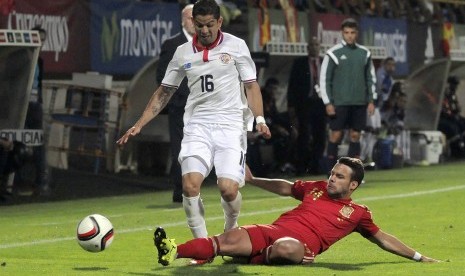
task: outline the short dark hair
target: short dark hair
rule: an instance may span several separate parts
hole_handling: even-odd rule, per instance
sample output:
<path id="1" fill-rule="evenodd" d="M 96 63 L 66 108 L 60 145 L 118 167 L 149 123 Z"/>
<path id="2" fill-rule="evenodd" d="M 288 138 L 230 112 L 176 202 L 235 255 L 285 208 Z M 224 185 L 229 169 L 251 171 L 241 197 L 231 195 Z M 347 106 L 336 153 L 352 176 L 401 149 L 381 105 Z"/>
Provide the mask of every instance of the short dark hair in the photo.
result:
<path id="1" fill-rule="evenodd" d="M 363 164 L 361 160 L 357 158 L 346 157 L 342 157 L 338 159 L 337 163 L 346 165 L 352 169 L 351 181 L 357 181 L 359 185 L 360 186 L 364 177 L 364 168 Z"/>
<path id="2" fill-rule="evenodd" d="M 194 5 L 192 13 L 194 18 L 198 15 L 204 16 L 209 15 L 213 15 L 214 19 L 219 19 L 220 17 L 220 8 L 218 4 L 217 4 L 215 0 L 198 0 Z"/>
<path id="3" fill-rule="evenodd" d="M 384 59 L 383 64 L 388 64 L 386 63 L 393 61 L 391 62 L 395 62 L 395 59 L 392 57 L 388 57 Z"/>
<path id="4" fill-rule="evenodd" d="M 343 20 L 341 24 L 341 30 L 345 28 L 346 27 L 351 28 L 358 29 L 358 25 L 357 21 L 353 18 L 347 18 Z"/>

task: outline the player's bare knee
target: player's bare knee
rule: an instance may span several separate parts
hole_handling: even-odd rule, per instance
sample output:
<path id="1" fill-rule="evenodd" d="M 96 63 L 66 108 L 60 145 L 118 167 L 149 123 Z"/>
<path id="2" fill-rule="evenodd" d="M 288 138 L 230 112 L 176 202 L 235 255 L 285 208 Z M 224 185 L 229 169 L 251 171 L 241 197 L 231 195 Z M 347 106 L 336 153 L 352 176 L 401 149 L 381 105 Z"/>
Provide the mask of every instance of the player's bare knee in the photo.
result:
<path id="1" fill-rule="evenodd" d="M 220 249 L 221 253 L 230 252 L 235 252 L 235 249 L 242 244 L 243 233 L 245 230 L 240 228 L 236 228 L 216 236 L 217 239 L 220 245 Z"/>
<path id="2" fill-rule="evenodd" d="M 227 202 L 233 201 L 237 196 L 237 190 L 228 190 L 226 191 L 221 191 L 221 197 Z"/>
<path id="3" fill-rule="evenodd" d="M 200 192 L 201 182 L 198 181 L 195 177 L 191 177 L 188 175 L 184 175 L 183 177 L 183 181 L 182 185 L 183 193 L 184 195 L 190 197 L 197 196 Z"/>
<path id="4" fill-rule="evenodd" d="M 239 188 L 238 184 L 233 181 L 232 181 L 225 183 L 221 181 L 219 181 L 218 184 L 222 198 L 227 202 L 233 201 L 237 196 Z"/>
<path id="5" fill-rule="evenodd" d="M 277 240 L 274 242 L 271 253 L 269 257 L 271 264 L 298 264 L 302 262 L 304 255 L 305 249 L 303 244 L 299 241 L 294 238 L 286 237 Z"/>

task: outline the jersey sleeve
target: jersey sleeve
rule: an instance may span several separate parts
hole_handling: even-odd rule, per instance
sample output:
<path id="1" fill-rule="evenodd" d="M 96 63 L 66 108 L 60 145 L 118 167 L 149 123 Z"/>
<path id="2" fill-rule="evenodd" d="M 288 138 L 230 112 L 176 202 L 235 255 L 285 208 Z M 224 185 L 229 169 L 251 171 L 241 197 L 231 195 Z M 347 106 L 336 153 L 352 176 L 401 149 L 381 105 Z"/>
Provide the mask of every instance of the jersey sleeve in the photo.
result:
<path id="1" fill-rule="evenodd" d="M 322 189 L 323 187 L 319 181 L 308 181 L 296 180 L 293 185 L 291 191 L 293 197 L 298 200 L 303 201 L 304 197 L 307 192 L 312 190 L 316 188 Z"/>
<path id="2" fill-rule="evenodd" d="M 251 56 L 250 52 L 246 44 L 243 40 L 240 40 L 239 46 L 238 49 L 238 53 L 236 57 L 236 66 L 240 76 L 242 82 L 251 82 L 256 80 L 256 69 L 255 64 L 252 59 Z"/>
<path id="3" fill-rule="evenodd" d="M 367 61 L 366 76 L 366 84 L 368 91 L 368 102 L 373 102 L 373 100 L 377 98 L 376 91 L 376 75 L 372 59 L 371 58 L 371 52 L 370 54 Z"/>
<path id="4" fill-rule="evenodd" d="M 161 83 L 161 85 L 169 87 L 179 87 L 179 86 L 186 75 L 185 72 L 184 68 L 185 66 L 189 66 L 189 64 L 183 64 L 182 61 L 182 48 L 178 47 L 175 52 L 173 57 L 169 63 L 164 77 Z"/>
<path id="5" fill-rule="evenodd" d="M 365 206 L 361 207 L 363 208 L 365 212 L 362 217 L 358 225 L 355 230 L 356 231 L 360 233 L 363 237 L 368 238 L 372 236 L 378 232 L 379 231 L 379 227 L 373 222 L 372 215 L 371 211 Z"/>
<path id="6" fill-rule="evenodd" d="M 329 54 L 326 54 L 323 59 L 321 66 L 320 79 L 319 78 L 320 89 L 320 93 L 322 100 L 325 105 L 328 104 L 332 103 L 332 73 L 334 65 L 334 61 L 332 59 Z"/>

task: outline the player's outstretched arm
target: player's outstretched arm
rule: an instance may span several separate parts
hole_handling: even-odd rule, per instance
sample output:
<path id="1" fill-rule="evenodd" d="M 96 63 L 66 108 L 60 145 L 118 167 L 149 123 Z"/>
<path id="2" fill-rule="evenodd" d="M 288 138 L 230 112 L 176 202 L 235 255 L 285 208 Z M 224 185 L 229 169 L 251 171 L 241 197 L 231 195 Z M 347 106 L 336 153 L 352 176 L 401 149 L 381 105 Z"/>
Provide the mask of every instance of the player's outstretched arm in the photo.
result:
<path id="1" fill-rule="evenodd" d="M 121 138 L 117 140 L 117 144 L 123 145 L 127 142 L 130 137 L 139 134 L 143 126 L 144 126 L 151 120 L 159 114 L 167 104 L 173 94 L 176 90 L 176 88 L 161 86 L 160 85 L 156 91 L 153 94 L 146 107 L 143 113 L 139 119 L 134 125 L 134 126 L 129 129 L 125 133 Z"/>
<path id="2" fill-rule="evenodd" d="M 376 234 L 369 238 L 369 240 L 376 244 L 383 249 L 394 254 L 413 260 L 421 262 L 438 262 L 438 260 L 422 255 L 413 249 L 406 245 L 404 243 L 394 236 L 379 230 Z"/>
<path id="3" fill-rule="evenodd" d="M 283 196 L 292 196 L 292 191 L 291 193 L 293 183 L 289 181 L 282 179 L 274 179 L 262 178 L 254 177 L 250 170 L 250 168 L 246 165 L 245 181 L 252 185 L 274 193 Z"/>

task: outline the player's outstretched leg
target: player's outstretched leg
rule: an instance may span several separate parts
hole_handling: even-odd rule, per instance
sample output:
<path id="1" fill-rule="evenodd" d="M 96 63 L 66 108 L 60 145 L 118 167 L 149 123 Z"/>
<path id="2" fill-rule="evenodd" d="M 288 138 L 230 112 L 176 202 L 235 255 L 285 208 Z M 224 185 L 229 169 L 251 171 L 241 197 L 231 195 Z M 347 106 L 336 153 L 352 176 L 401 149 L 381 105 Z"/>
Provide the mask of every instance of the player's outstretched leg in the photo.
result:
<path id="1" fill-rule="evenodd" d="M 158 251 L 158 262 L 164 266 L 170 265 L 176 258 L 177 252 L 177 246 L 174 239 L 168 239 L 165 230 L 161 227 L 159 227 L 155 230 L 154 235 L 154 243 Z"/>

